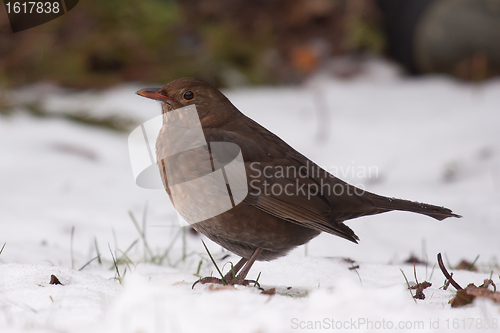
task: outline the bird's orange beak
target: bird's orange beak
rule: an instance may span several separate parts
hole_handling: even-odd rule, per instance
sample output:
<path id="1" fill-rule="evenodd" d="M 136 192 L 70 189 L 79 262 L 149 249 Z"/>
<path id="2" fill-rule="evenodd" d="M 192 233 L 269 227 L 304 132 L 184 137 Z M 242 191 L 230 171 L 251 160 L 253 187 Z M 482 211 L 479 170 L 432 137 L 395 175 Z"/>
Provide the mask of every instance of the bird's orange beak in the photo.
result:
<path id="1" fill-rule="evenodd" d="M 157 88 L 147 88 L 137 91 L 136 94 L 137 94 L 144 97 L 163 102 L 171 101 L 174 99 L 163 94 L 161 89 Z"/>

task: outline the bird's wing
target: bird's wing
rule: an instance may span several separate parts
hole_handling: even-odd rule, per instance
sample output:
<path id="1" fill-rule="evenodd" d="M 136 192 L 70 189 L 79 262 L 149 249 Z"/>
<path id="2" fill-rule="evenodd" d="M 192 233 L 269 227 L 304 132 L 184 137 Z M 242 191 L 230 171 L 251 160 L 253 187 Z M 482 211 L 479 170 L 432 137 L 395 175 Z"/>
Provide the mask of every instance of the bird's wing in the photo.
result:
<path id="1" fill-rule="evenodd" d="M 313 164 L 301 155 L 303 159 L 291 157 L 288 152 L 297 153 L 293 149 L 274 135 L 268 139 L 281 141 L 276 144 L 260 145 L 258 140 L 251 140 L 248 135 L 218 129 L 213 131 L 206 130 L 205 134 L 208 142 L 231 142 L 236 144 L 241 150 L 245 166 L 239 171 L 246 174 L 246 178 L 248 189 L 248 194 L 243 202 L 284 220 L 304 226 L 309 228 L 334 234 L 354 242 L 359 239 L 351 229 L 333 216 L 331 205 L 328 195 L 321 187 L 325 182 L 318 181 L 308 170 Z M 215 164 L 218 156 L 212 156 Z M 228 161 L 221 161 L 222 165 Z"/>

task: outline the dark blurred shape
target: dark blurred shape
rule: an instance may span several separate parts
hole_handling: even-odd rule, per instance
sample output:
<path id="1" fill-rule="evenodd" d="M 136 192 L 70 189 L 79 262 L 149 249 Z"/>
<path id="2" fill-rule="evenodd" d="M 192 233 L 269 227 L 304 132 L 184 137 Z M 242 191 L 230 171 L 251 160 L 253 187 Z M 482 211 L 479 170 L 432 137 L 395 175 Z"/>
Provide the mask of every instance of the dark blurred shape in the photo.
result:
<path id="1" fill-rule="evenodd" d="M 52 149 L 61 153 L 76 156 L 94 162 L 98 160 L 98 157 L 96 152 L 85 147 L 65 142 L 56 142 L 51 145 Z"/>
<path id="2" fill-rule="evenodd" d="M 188 230 L 189 234 L 195 236 L 199 235 L 197 231 L 191 227 L 189 225 Z"/>
<path id="3" fill-rule="evenodd" d="M 66 11 L 70 11 L 72 9 L 77 5 L 79 0 L 62 0 L 65 2 L 66 10 Z"/>
<path id="4" fill-rule="evenodd" d="M 413 46 L 414 40 L 414 32 L 419 21 L 427 6 L 436 0 L 377 0 L 377 3 L 383 15 L 383 25 L 385 29 L 386 38 L 388 43 L 388 52 L 410 72 L 416 74 L 418 71 L 415 64 L 414 50 Z"/>
<path id="5" fill-rule="evenodd" d="M 459 262 L 459 264 L 454 268 L 457 269 L 462 270 L 477 271 L 477 269 L 474 264 L 475 262 L 472 263 L 464 259 Z"/>
<path id="6" fill-rule="evenodd" d="M 65 14 L 61 0 L 53 0 L 47 3 L 49 5 L 42 4 L 42 9 L 40 13 L 36 2 L 28 3 L 30 2 L 24 2 L 4 0 L 4 3 L 13 33 L 32 28 L 55 19 Z"/>
<path id="7" fill-rule="evenodd" d="M 500 74 L 500 1 L 496 0 L 407 0 L 403 1 L 385 0 L 376 0 L 384 16 L 384 25 L 389 45 L 388 51 L 394 58 L 405 66 L 413 74 L 437 73 L 446 73 L 467 80 L 479 81 Z"/>
<path id="8" fill-rule="evenodd" d="M 413 264 L 420 264 L 425 265 L 426 263 L 426 262 L 421 260 L 413 254 L 411 254 L 409 258 L 404 261 L 404 263 Z"/>

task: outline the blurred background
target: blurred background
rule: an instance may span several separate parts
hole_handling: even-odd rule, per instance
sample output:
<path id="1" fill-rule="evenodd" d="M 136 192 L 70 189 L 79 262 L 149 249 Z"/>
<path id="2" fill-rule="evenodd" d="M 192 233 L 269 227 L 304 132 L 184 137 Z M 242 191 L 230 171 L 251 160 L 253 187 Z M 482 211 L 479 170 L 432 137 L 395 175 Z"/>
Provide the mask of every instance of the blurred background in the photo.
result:
<path id="1" fill-rule="evenodd" d="M 284 84 L 299 83 L 318 70 L 336 77 L 350 78 L 362 72 L 364 58 L 374 55 L 390 59 L 400 64 L 409 75 L 444 73 L 464 80 L 481 81 L 500 73 L 500 2 L 496 0 L 288 0 L 108 0 L 104 1 L 80 1 L 77 7 L 55 20 L 28 30 L 12 33 L 5 10 L 0 10 L 0 88 L 10 88 L 36 82 L 45 81 L 72 88 L 101 88 L 127 81 L 165 83 L 179 77 L 192 76 L 207 80 L 220 87 L 263 84 Z"/>

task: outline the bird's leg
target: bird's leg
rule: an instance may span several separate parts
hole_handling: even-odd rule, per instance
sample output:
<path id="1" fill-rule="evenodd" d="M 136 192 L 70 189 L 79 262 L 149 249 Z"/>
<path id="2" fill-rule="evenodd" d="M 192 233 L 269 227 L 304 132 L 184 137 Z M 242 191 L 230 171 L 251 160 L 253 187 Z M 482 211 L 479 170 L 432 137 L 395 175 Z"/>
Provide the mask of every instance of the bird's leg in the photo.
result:
<path id="1" fill-rule="evenodd" d="M 224 277 L 224 280 L 219 278 L 213 277 L 207 277 L 201 278 L 198 280 L 193 284 L 192 289 L 194 289 L 195 285 L 198 283 L 204 284 L 207 283 L 225 284 L 234 285 L 236 280 L 236 275 L 248 260 L 249 259 L 241 258 L 239 262 L 234 266 L 232 268 Z M 223 282 L 225 281 L 226 283 Z"/>
<path id="2" fill-rule="evenodd" d="M 239 262 L 234 266 L 232 268 L 224 277 L 225 281 L 229 284 L 234 284 L 234 281 L 236 281 L 236 275 L 248 260 L 249 259 L 241 258 Z"/>
<path id="3" fill-rule="evenodd" d="M 257 281 L 251 280 L 245 280 L 245 276 L 246 277 L 251 267 L 257 258 L 260 253 L 262 252 L 262 248 L 257 248 L 249 259 L 242 258 L 224 277 L 224 280 L 219 278 L 213 277 L 207 277 L 201 278 L 194 283 L 192 287 L 194 290 L 195 284 L 199 283 L 203 284 L 208 283 L 225 284 L 224 281 L 229 285 L 239 284 L 242 285 L 249 285 L 250 283 L 254 283 L 260 287 Z M 243 266 L 243 270 L 235 278 L 235 276 Z"/>
<path id="4" fill-rule="evenodd" d="M 245 280 L 246 277 L 250 269 L 255 261 L 262 251 L 264 249 L 260 248 L 257 248 L 250 257 L 241 271 L 236 278 L 236 284 L 247 285 L 251 282 L 258 284 L 256 281 L 249 280 Z"/>

